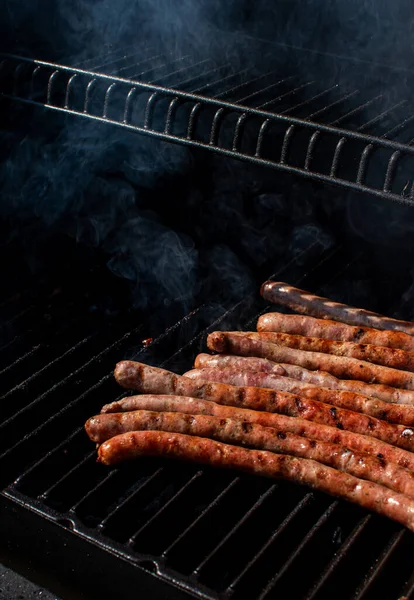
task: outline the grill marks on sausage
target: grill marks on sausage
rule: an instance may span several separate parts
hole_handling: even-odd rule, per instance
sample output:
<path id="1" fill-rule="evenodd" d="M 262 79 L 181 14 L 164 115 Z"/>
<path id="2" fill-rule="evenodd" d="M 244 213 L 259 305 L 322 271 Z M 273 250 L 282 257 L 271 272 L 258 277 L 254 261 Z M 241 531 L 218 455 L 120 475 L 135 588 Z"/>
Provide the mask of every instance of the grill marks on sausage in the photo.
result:
<path id="1" fill-rule="evenodd" d="M 184 376 L 199 380 L 205 380 L 243 386 L 252 386 L 275 389 L 280 391 L 298 394 L 305 397 L 350 410 L 360 412 L 381 420 L 385 420 L 394 423 L 414 426 L 414 407 L 408 406 L 398 406 L 390 404 L 358 394 L 346 391 L 323 388 L 287 377 L 280 376 L 274 373 L 266 373 L 249 371 L 242 372 L 233 368 L 207 368 L 187 372 Z"/>
<path id="2" fill-rule="evenodd" d="M 380 460 L 335 444 L 303 438 L 297 435 L 281 430 L 229 418 L 223 419 L 214 416 L 196 415 L 190 416 L 184 413 L 155 413 L 151 411 L 142 410 L 128 413 L 101 414 L 96 417 L 94 422 L 88 421 L 85 428 L 92 441 L 101 443 L 106 442 L 109 429 L 117 431 L 116 436 L 129 431 L 154 430 L 211 438 L 224 443 L 238 444 L 252 448 L 297 456 L 303 458 L 309 458 L 361 478 L 378 483 L 414 498 L 414 473 L 395 464 Z"/>
<path id="3" fill-rule="evenodd" d="M 400 349 L 410 352 L 414 352 L 414 337 L 398 331 L 383 330 L 367 327 L 361 327 L 349 325 L 335 321 L 324 319 L 319 319 L 309 316 L 287 314 L 272 312 L 260 316 L 257 323 L 257 330 L 261 332 L 277 332 L 339 341 L 366 344 L 391 348 Z"/>
<path id="4" fill-rule="evenodd" d="M 375 397 L 389 403 L 414 405 L 414 391 L 383 385 L 366 383 L 361 381 L 340 379 L 325 371 L 311 371 L 300 366 L 292 364 L 274 362 L 265 358 L 249 357 L 244 357 L 233 355 L 220 355 L 199 354 L 195 361 L 195 368 L 235 368 L 243 372 L 249 371 L 273 373 L 292 378 L 315 385 L 319 387 L 349 391 L 371 397 Z"/>
<path id="5" fill-rule="evenodd" d="M 338 377 L 348 379 L 358 379 L 370 383 L 378 383 L 408 389 L 414 389 L 414 374 L 362 361 L 352 358 L 345 358 L 323 353 L 299 350 L 282 346 L 256 338 L 251 337 L 240 332 L 215 332 L 208 336 L 207 343 L 210 350 L 220 352 L 220 348 L 224 346 L 227 352 L 244 356 L 255 356 L 261 358 L 266 358 L 274 362 L 287 363 L 300 366 L 312 370 L 324 370 Z"/>
<path id="6" fill-rule="evenodd" d="M 294 349 L 310 352 L 315 352 L 354 359 L 380 365 L 387 367 L 413 372 L 414 370 L 414 353 L 403 350 L 372 345 L 373 344 L 359 344 L 352 342 L 339 341 L 274 332 L 240 332 L 240 334 L 254 338 L 261 339 L 283 346 Z"/>
<path id="7" fill-rule="evenodd" d="M 289 307 L 299 313 L 308 315 L 324 319 L 333 319 L 350 325 L 363 326 L 384 330 L 400 331 L 409 335 L 414 335 L 414 323 L 410 322 L 397 320 L 372 312 L 358 308 L 350 307 L 310 293 L 281 282 L 266 281 L 261 288 L 261 294 L 266 301 L 273 303 Z"/>
<path id="8" fill-rule="evenodd" d="M 281 476 L 293 482 L 308 485 L 313 488 L 353 502 L 397 521 L 414 531 L 414 501 L 408 496 L 388 489 L 380 485 L 360 479 L 309 459 L 300 458 L 264 451 L 247 449 L 200 437 L 157 431 L 135 431 L 116 436 L 103 443 L 98 450 L 98 460 L 104 464 L 111 465 L 142 456 L 163 456 L 221 467 L 238 469 L 250 473 L 273 478 Z"/>
<path id="9" fill-rule="evenodd" d="M 287 393 L 262 388 L 238 386 L 220 383 L 204 383 L 200 381 L 195 381 L 187 377 L 176 375 L 162 369 L 158 369 L 130 361 L 123 361 L 116 366 L 115 373 L 117 381 L 124 387 L 128 387 L 145 393 L 156 393 L 163 394 L 171 388 L 170 380 L 174 379 L 175 394 L 205 399 L 227 405 L 279 413 L 291 416 L 298 416 L 324 424 L 335 426 L 338 421 L 346 429 L 356 433 L 367 434 L 410 451 L 414 450 L 414 439 L 401 436 L 405 426 L 390 424 L 359 413 L 338 408 L 335 420 L 330 413 L 330 406 L 321 402 Z M 135 381 L 130 375 L 135 363 L 137 365 Z M 127 375 L 128 386 L 123 376 L 124 364 Z"/>
<path id="10" fill-rule="evenodd" d="M 160 411 L 210 415 L 222 418 L 231 418 L 240 420 L 244 422 L 255 423 L 268 427 L 274 427 L 281 430 L 309 438 L 341 445 L 356 451 L 372 455 L 380 453 L 389 461 L 410 469 L 414 470 L 414 453 L 396 447 L 372 437 L 356 434 L 348 431 L 335 429 L 334 427 L 320 424 L 297 417 L 291 417 L 279 414 L 240 408 L 218 404 L 214 402 L 182 396 L 155 395 L 144 394 L 137 396 L 131 396 L 103 407 L 102 413 L 142 410 Z"/>
<path id="11" fill-rule="evenodd" d="M 265 340 L 279 345 L 301 350 L 317 352 L 343 357 L 354 358 L 372 363 L 403 370 L 410 371 L 414 371 L 414 353 L 399 349 L 385 347 L 369 344 L 365 344 L 312 337 L 275 332 L 243 332 L 243 335 Z"/>

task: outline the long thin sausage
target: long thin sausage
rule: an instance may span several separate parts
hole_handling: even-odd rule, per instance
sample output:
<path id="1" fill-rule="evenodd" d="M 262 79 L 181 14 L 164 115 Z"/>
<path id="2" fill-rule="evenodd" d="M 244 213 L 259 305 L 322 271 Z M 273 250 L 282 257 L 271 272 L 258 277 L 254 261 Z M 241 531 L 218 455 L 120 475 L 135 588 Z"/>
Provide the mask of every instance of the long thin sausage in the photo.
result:
<path id="1" fill-rule="evenodd" d="M 101 409 L 103 414 L 143 410 L 174 412 L 209 415 L 221 418 L 230 418 L 262 425 L 268 427 L 275 427 L 308 438 L 329 442 L 347 447 L 358 452 L 362 452 L 393 463 L 414 471 L 414 453 L 396 447 L 372 437 L 358 434 L 299 418 L 261 411 L 257 411 L 229 406 L 221 405 L 211 401 L 182 396 L 146 394 L 136 396 L 130 396 L 106 405 Z"/>
<path id="2" fill-rule="evenodd" d="M 353 326 L 331 320 L 319 319 L 309 316 L 274 312 L 261 315 L 258 320 L 257 325 L 257 330 L 264 332 L 276 332 L 313 337 L 381 346 L 400 349 L 410 352 L 414 352 L 414 337 L 410 335 L 397 331 L 383 330 L 366 327 Z"/>
<path id="3" fill-rule="evenodd" d="M 194 379 L 224 383 L 239 386 L 253 386 L 274 389 L 299 395 L 331 405 L 362 413 L 378 419 L 411 427 L 414 427 L 414 407 L 388 404 L 382 401 L 351 392 L 323 388 L 287 377 L 272 373 L 245 371 L 229 368 L 207 368 L 196 369 L 183 374 Z"/>
<path id="4" fill-rule="evenodd" d="M 285 363 L 276 363 L 268 359 L 253 357 L 244 357 L 233 355 L 212 355 L 204 353 L 197 355 L 194 364 L 195 368 L 214 367 L 225 368 L 229 367 L 238 369 L 242 371 L 250 371 L 274 373 L 292 378 L 326 388 L 350 391 L 356 393 L 371 397 L 375 397 L 385 402 L 399 404 L 414 405 L 414 391 L 377 384 L 369 384 L 361 381 L 340 379 L 325 371 L 311 371 L 299 366 Z"/>
<path id="5" fill-rule="evenodd" d="M 397 425 L 393 425 L 359 413 L 335 407 L 316 401 L 284 392 L 261 388 L 232 386 L 227 384 L 198 381 L 166 371 L 131 361 L 122 361 L 115 366 L 115 377 L 120 385 L 146 393 L 155 393 L 181 395 L 211 400 L 223 404 L 285 414 L 289 416 L 296 416 L 357 433 L 369 435 L 408 450 L 414 451 L 414 430 Z"/>
<path id="6" fill-rule="evenodd" d="M 243 332 L 244 335 L 248 335 L 255 338 L 262 339 L 283 346 L 305 351 L 319 352 L 336 356 L 352 358 L 392 368 L 413 372 L 414 368 L 414 353 L 408 352 L 403 350 L 365 344 L 358 344 L 351 342 L 345 342 L 290 334 L 274 332 Z"/>
<path id="7" fill-rule="evenodd" d="M 334 302 L 326 298 L 317 296 L 305 291 L 281 282 L 266 281 L 261 288 L 261 294 L 266 301 L 276 304 L 286 306 L 297 312 L 325 319 L 331 319 L 352 325 L 372 327 L 378 329 L 400 331 L 410 335 L 414 335 L 414 323 L 410 322 L 397 320 L 372 312 L 363 309 L 350 307 L 344 304 Z"/>
<path id="8" fill-rule="evenodd" d="M 398 466 L 380 459 L 355 452 L 339 445 L 305 438 L 280 429 L 266 427 L 231 418 L 221 419 L 213 416 L 199 415 L 192 415 L 176 412 L 157 412 L 141 410 L 124 413 L 100 414 L 89 419 L 85 425 L 86 432 L 93 442 L 102 443 L 115 436 L 131 431 L 156 430 L 210 438 L 221 442 L 311 459 L 348 473 L 362 479 L 369 480 L 414 498 L 414 473 Z"/>
<path id="9" fill-rule="evenodd" d="M 369 363 L 352 358 L 342 358 L 337 356 L 315 352 L 310 352 L 279 346 L 271 342 L 253 338 L 241 332 L 215 332 L 208 335 L 207 342 L 209 349 L 220 353 L 231 353 L 244 356 L 256 356 L 262 358 L 267 358 L 275 362 L 295 364 L 311 370 L 322 370 L 327 371 L 338 377 L 348 379 L 359 379 L 368 383 L 379 383 L 395 387 L 400 387 L 414 390 L 414 374 Z"/>
<path id="10" fill-rule="evenodd" d="M 220 467 L 236 469 L 249 473 L 274 478 L 280 477 L 296 483 L 307 485 L 313 488 L 347 500 L 395 520 L 414 531 L 414 501 L 409 496 L 397 493 L 377 484 L 363 480 L 341 472 L 311 460 L 272 453 L 266 451 L 250 450 L 204 438 L 180 434 L 155 431 L 141 431 L 122 434 L 103 443 L 98 449 L 98 460 L 106 465 L 115 465 L 121 462 L 145 456 L 159 456 L 183 460 Z"/>

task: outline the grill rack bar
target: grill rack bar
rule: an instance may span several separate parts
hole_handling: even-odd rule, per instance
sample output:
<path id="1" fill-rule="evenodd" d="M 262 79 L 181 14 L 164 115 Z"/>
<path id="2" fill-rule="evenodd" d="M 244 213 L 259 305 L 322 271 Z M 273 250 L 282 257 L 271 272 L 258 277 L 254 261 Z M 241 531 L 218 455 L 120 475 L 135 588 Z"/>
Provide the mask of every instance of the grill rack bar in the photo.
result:
<path id="1" fill-rule="evenodd" d="M 307 120 L 250 107 L 170 88 L 60 65 L 9 55 L 2 55 L 3 59 L 0 63 L 0 75 L 8 70 L 13 82 L 12 89 L 4 89 L 3 97 L 72 115 L 81 116 L 97 122 L 110 124 L 160 139 L 209 150 L 230 157 L 304 176 L 326 183 L 333 183 L 350 190 L 369 193 L 375 196 L 396 201 L 410 206 L 414 203 L 412 169 L 406 166 L 406 181 L 409 185 L 393 187 L 397 169 L 392 169 L 392 177 L 387 177 L 394 152 L 399 151 L 399 164 L 408 158 L 414 163 L 414 148 L 394 141 Z M 341 151 L 345 143 L 353 148 L 353 154 L 360 159 L 356 173 L 339 174 Z M 293 143 L 300 136 L 306 136 L 306 163 L 295 164 L 289 153 Z M 257 122 L 256 148 L 241 148 L 239 140 L 244 136 L 248 120 Z M 330 141 L 324 153 L 329 156 L 330 168 L 318 166 L 313 159 L 316 147 L 325 135 Z M 108 110 L 114 90 L 122 95 L 123 109 L 109 117 Z M 98 101 L 100 108 L 98 112 L 92 108 L 90 98 L 98 84 L 105 87 L 104 97 Z M 367 170 L 363 168 L 367 147 L 371 148 L 369 159 L 370 170 L 380 174 L 379 180 L 374 183 L 367 177 Z M 72 91 L 83 92 L 83 110 L 72 105 Z M 145 108 L 140 110 L 138 117 L 130 110 L 136 107 L 136 99 L 145 95 Z M 199 120 L 211 127 L 208 139 L 201 137 L 199 129 Z M 233 144 L 226 139 L 235 115 L 238 125 L 233 134 Z M 63 103 L 56 95 L 62 86 L 65 90 Z M 35 89 L 40 78 L 48 80 L 39 90 Z M 157 115 L 158 124 L 154 124 L 155 109 L 162 113 L 162 117 Z M 387 155 L 385 170 L 382 155 L 385 151 Z M 213 111 L 213 116 L 205 117 L 204 112 Z M 342 121 L 349 113 L 334 122 Z M 275 142 L 275 133 L 281 141 Z M 181 116 L 181 122 L 177 116 L 179 111 Z M 318 144 L 314 141 L 319 137 Z"/>

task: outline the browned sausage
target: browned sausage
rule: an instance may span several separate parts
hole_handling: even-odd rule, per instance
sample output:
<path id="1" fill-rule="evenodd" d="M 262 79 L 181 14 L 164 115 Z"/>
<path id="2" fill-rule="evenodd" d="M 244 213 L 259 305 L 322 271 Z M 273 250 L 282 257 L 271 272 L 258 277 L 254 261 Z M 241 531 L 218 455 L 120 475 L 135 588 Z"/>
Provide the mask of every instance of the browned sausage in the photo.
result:
<path id="1" fill-rule="evenodd" d="M 199 415 L 192 415 L 176 412 L 157 412 L 141 410 L 124 413 L 100 414 L 89 419 L 85 425 L 86 432 L 92 441 L 102 443 L 115 436 L 130 431 L 153 430 L 177 433 L 211 438 L 221 442 L 311 459 L 358 477 L 377 483 L 401 493 L 414 497 L 414 473 L 384 460 L 361 453 L 354 452 L 340 445 L 308 439 L 280 429 L 266 427 L 231 418 L 221 419 L 213 416 Z"/>
<path id="2" fill-rule="evenodd" d="M 328 404 L 365 414 L 386 421 L 412 427 L 414 426 L 414 407 L 389 404 L 376 399 L 346 391 L 334 390 L 320 387 L 273 373 L 268 373 L 248 371 L 242 371 L 230 368 L 207 368 L 197 369 L 185 373 L 186 376 L 199 380 L 218 382 L 239 386 L 253 386 L 274 389 L 299 395 Z"/>
<path id="3" fill-rule="evenodd" d="M 230 418 L 262 425 L 268 427 L 275 427 L 305 437 L 333 443 L 389 461 L 414 471 L 414 453 L 396 447 L 371 437 L 358 434 L 313 422 L 300 418 L 261 411 L 257 411 L 221 405 L 214 402 L 182 396 L 158 395 L 149 395 L 143 394 L 138 396 L 130 396 L 118 401 L 113 402 L 103 407 L 102 413 L 117 413 L 125 411 L 148 410 L 162 412 L 180 412 L 190 414 L 201 414 L 215 416 L 221 418 Z"/>
<path id="4" fill-rule="evenodd" d="M 414 337 L 398 331 L 382 330 L 366 327 L 353 326 L 331 320 L 319 319 L 313 317 L 300 315 L 272 312 L 274 313 L 267 313 L 259 317 L 257 324 L 257 330 L 264 332 L 276 332 L 335 340 L 374 345 L 400 349 L 410 352 L 414 352 Z"/>
<path id="5" fill-rule="evenodd" d="M 155 431 L 142 431 L 122 434 L 103 443 L 98 449 L 98 460 L 104 464 L 111 465 L 144 456 L 161 456 L 221 467 L 236 469 L 249 473 L 273 478 L 280 477 L 296 483 L 308 485 L 313 488 L 350 501 L 395 520 L 414 531 L 414 501 L 409 496 L 397 493 L 377 484 L 357 478 L 312 460 L 277 454 L 271 452 L 246 449 L 204 438 L 180 434 Z"/>
<path id="6" fill-rule="evenodd" d="M 210 400 L 223 404 L 272 412 L 276 412 L 291 416 L 295 416 L 354 432 L 372 436 L 410 451 L 414 451 L 414 433 L 412 429 L 397 425 L 390 424 L 359 413 L 331 406 L 293 394 L 255 387 L 239 387 L 226 384 L 192 380 L 192 379 L 131 361 L 123 361 L 116 365 L 115 374 L 116 380 L 124 387 L 135 389 L 147 393 L 168 393 L 188 396 Z"/>
<path id="7" fill-rule="evenodd" d="M 358 308 L 350 307 L 310 293 L 281 282 L 266 281 L 261 288 L 261 294 L 266 301 L 288 307 L 297 312 L 325 319 L 331 319 L 352 325 L 362 326 L 366 326 L 378 329 L 400 331 L 410 335 L 414 335 L 414 323 L 410 322 L 397 320 L 372 312 Z"/>
<path id="8" fill-rule="evenodd" d="M 414 353 L 408 352 L 403 350 L 365 344 L 358 344 L 351 342 L 345 342 L 304 336 L 273 332 L 243 332 L 243 334 L 251 337 L 265 340 L 279 345 L 301 350 L 324 353 L 342 357 L 354 358 L 376 364 L 403 370 L 413 372 L 414 368 Z"/>
<path id="9" fill-rule="evenodd" d="M 302 367 L 285 363 L 276 363 L 267 359 L 252 357 L 242 357 L 234 355 L 220 355 L 199 354 L 195 361 L 195 368 L 213 367 L 224 368 L 230 367 L 245 371 L 250 371 L 274 373 L 326 388 L 350 391 L 371 397 L 375 397 L 385 402 L 399 404 L 414 405 L 414 392 L 379 384 L 369 384 L 361 381 L 340 379 L 324 371 L 310 371 Z"/>
<path id="10" fill-rule="evenodd" d="M 338 377 L 348 379 L 359 379 L 369 383 L 379 383 L 395 387 L 401 387 L 407 389 L 414 389 L 414 374 L 387 367 L 377 365 L 351 358 L 344 358 L 323 353 L 311 352 L 289 348 L 259 339 L 253 338 L 241 332 L 214 332 L 208 336 L 207 342 L 209 349 L 222 353 L 231 353 L 244 356 L 254 356 L 271 360 L 275 362 L 295 364 L 311 370 L 322 370 L 327 371 Z"/>

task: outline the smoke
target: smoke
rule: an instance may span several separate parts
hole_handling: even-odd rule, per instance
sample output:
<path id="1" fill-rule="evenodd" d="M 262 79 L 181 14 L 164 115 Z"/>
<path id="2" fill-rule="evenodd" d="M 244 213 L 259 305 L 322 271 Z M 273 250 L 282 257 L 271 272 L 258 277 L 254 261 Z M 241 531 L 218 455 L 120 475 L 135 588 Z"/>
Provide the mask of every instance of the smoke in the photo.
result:
<path id="1" fill-rule="evenodd" d="M 68 119 L 38 110 L 28 113 L 13 105 L 15 120 L 2 131 L 9 148 L 0 168 L 2 195 L 0 217 L 11 222 L 10 237 L 16 237 L 30 225 L 29 254 L 34 254 L 37 241 L 54 232 L 71 237 L 76 243 L 96 248 L 104 254 L 109 271 L 131 282 L 132 301 L 142 309 L 178 299 L 190 307 L 195 298 L 217 296 L 230 302 L 256 288 L 258 281 L 281 266 L 287 257 L 298 259 L 310 244 L 318 254 L 335 244 L 337 231 L 345 228 L 345 202 L 341 193 L 299 183 L 277 172 L 254 168 L 228 160 L 79 119 Z M 208 58 L 213 65 L 229 62 L 234 72 L 248 65 L 253 69 L 277 67 L 300 75 L 316 75 L 325 82 L 344 73 L 350 78 L 349 61 L 338 57 L 353 56 L 363 83 L 368 79 L 368 63 L 390 63 L 404 56 L 398 67 L 411 68 L 410 38 L 402 38 L 401 30 L 413 28 L 405 5 L 389 7 L 389 3 L 369 1 L 293 2 L 198 0 L 121 0 L 114 2 L 107 0 L 7 0 L 1 27 L 3 49 L 48 60 L 95 65 L 122 49 L 139 59 L 141 47 L 155 48 L 153 53 L 176 57 L 187 53 L 196 59 Z M 348 221 L 351 231 L 369 240 L 375 225 L 365 232 L 366 215 L 357 213 L 348 201 Z M 267 39 L 267 57 L 257 50 L 254 38 Z M 389 101 L 401 91 L 392 86 L 389 91 Z M 407 76 L 401 77 L 400 88 L 408 88 Z M 292 47 L 307 48 L 299 56 Z"/>

